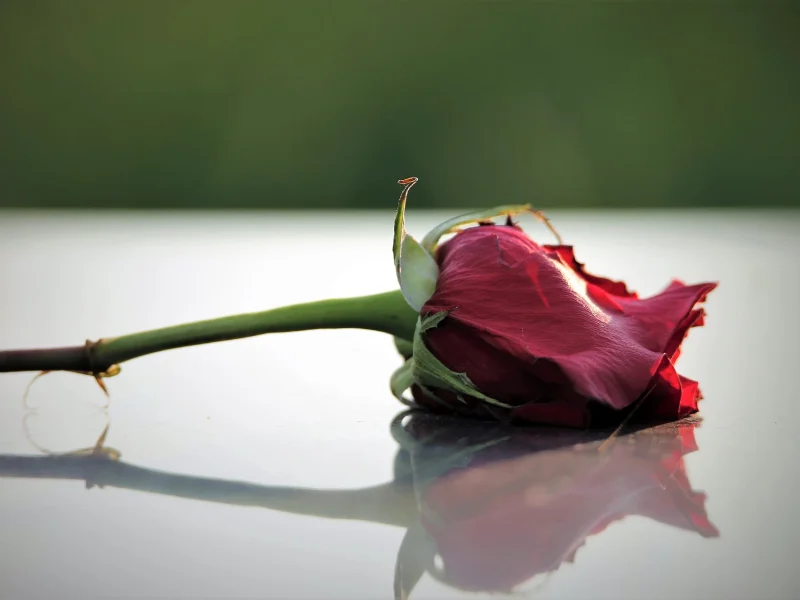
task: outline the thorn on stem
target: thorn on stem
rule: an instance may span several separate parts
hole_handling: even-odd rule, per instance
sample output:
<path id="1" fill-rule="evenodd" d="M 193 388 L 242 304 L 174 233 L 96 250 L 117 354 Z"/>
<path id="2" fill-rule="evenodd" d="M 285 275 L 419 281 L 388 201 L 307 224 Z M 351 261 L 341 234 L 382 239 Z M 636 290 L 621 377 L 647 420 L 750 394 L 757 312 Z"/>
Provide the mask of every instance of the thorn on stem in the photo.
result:
<path id="1" fill-rule="evenodd" d="M 110 399 L 110 395 L 106 386 L 102 380 L 101 375 L 102 374 L 94 374 L 93 376 L 96 382 L 101 389 L 104 393 L 106 397 Z"/>
<path id="2" fill-rule="evenodd" d="M 104 393 L 106 397 L 110 399 L 110 395 L 108 390 L 101 378 L 117 375 L 121 370 L 119 365 L 113 365 L 105 371 L 99 371 L 95 368 L 93 360 L 92 352 L 95 347 L 102 342 L 102 337 L 101 339 L 94 341 L 87 339 L 85 342 L 85 348 L 90 369 L 88 374 L 92 375 L 98 385 Z"/>

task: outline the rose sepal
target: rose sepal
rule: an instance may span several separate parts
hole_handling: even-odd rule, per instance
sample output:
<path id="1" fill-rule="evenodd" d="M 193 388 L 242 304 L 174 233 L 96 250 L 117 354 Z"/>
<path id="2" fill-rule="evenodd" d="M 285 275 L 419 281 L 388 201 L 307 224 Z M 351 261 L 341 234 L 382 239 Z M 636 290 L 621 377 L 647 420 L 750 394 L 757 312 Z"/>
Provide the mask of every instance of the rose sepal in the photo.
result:
<path id="1" fill-rule="evenodd" d="M 405 210 L 408 191 L 417 182 L 417 178 L 413 177 L 399 181 L 405 186 L 399 200 L 394 225 L 393 254 L 397 278 L 403 295 L 407 302 L 416 312 L 420 312 L 424 304 L 434 293 L 439 273 L 438 265 L 432 255 L 422 247 L 418 241 L 405 230 Z"/>
<path id="2" fill-rule="evenodd" d="M 460 401 L 466 402 L 462 396 L 468 396 L 502 408 L 510 409 L 511 406 L 486 395 L 479 390 L 465 373 L 459 373 L 451 370 L 442 363 L 427 347 L 424 340 L 426 332 L 438 326 L 448 315 L 448 310 L 419 316 L 413 340 L 413 358 L 412 368 L 413 380 L 426 394 L 434 399 L 439 400 L 435 393 L 435 388 L 453 392 Z"/>

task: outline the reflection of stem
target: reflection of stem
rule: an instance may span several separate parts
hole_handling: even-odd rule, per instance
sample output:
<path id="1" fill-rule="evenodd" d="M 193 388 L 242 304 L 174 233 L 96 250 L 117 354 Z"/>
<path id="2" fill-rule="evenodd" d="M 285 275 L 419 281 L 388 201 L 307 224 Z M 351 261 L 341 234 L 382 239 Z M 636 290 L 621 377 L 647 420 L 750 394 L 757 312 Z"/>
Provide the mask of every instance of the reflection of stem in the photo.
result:
<path id="1" fill-rule="evenodd" d="M 23 371 L 76 371 L 97 374 L 108 372 L 113 366 L 127 360 L 170 349 L 255 336 L 270 333 L 320 329 L 353 328 L 381 331 L 405 339 L 412 339 L 417 315 L 407 304 L 400 291 L 353 298 L 326 300 L 282 307 L 260 312 L 243 314 L 184 324 L 101 340 L 75 347 L 4 351 L 0 352 L 0 372 Z"/>
<path id="2" fill-rule="evenodd" d="M 417 519 L 416 507 L 410 485 L 393 482 L 368 488 L 349 490 L 326 490 L 258 485 L 233 481 L 173 474 L 142 468 L 108 459 L 102 454 L 93 453 L 86 455 L 69 454 L 40 457 L 27 457 L 0 455 L 0 477 L 68 479 L 86 480 L 87 486 L 114 487 L 231 505 L 260 507 L 288 513 L 336 519 L 357 520 L 403 527 L 407 527 Z"/>

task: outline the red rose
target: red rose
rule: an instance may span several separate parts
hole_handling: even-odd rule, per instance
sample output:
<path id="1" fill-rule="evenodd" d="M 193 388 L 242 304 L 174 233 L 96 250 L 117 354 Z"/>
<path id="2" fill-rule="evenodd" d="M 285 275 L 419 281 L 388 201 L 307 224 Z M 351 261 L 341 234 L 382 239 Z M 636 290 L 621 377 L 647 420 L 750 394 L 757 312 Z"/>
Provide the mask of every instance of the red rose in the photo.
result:
<path id="1" fill-rule="evenodd" d="M 534 431 L 528 437 L 525 427 L 511 433 L 508 440 L 478 451 L 462 465 L 423 481 L 416 481 L 422 523 L 435 542 L 435 550 L 441 557 L 441 568 L 430 568 L 431 575 L 451 586 L 472 591 L 508 592 L 539 574 L 555 571 L 565 562 L 574 562 L 577 551 L 587 540 L 628 515 L 639 515 L 710 538 L 720 535 L 705 512 L 705 494 L 693 490 L 685 471 L 683 456 L 697 449 L 694 437 L 695 423 L 688 422 L 645 430 L 618 440 L 603 453 L 597 453 L 600 440 L 579 445 L 562 445 L 559 436 L 550 438 Z M 423 467 L 440 461 L 435 447 L 416 451 L 415 462 Z M 437 433 L 434 444 L 448 445 Z M 432 454 L 431 461 L 424 461 L 426 451 Z M 460 428 L 461 440 L 470 435 Z"/>
<path id="2" fill-rule="evenodd" d="M 678 374 L 673 366 L 688 328 L 702 325 L 704 310 L 696 307 L 717 284 L 711 283 L 687 285 L 675 280 L 662 293 L 643 299 L 627 289 L 625 284 L 586 273 L 569 246 L 538 245 L 515 225 L 486 225 L 465 229 L 437 249 L 436 260 L 440 269 L 434 293 L 421 309 L 421 317 L 442 312 L 449 313 L 437 326 L 425 331 L 425 344 L 435 357 L 453 372 L 464 373 L 481 393 L 512 408 L 501 408 L 464 394 L 433 388 L 434 398 L 416 385 L 413 389 L 415 400 L 426 408 L 490 416 L 566 426 L 585 427 L 618 421 L 642 397 L 633 419 L 674 420 L 696 412 L 700 395 L 697 383 Z"/>

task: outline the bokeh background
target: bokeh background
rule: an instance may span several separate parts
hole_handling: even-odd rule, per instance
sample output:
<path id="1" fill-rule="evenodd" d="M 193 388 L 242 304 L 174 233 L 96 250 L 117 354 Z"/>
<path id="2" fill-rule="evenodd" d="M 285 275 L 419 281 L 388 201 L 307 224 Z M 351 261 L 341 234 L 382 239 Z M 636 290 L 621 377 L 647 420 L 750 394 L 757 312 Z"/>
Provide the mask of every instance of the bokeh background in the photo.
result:
<path id="1" fill-rule="evenodd" d="M 397 195 L 396 179 L 416 175 L 425 183 L 415 190 L 414 207 L 467 207 L 530 201 L 541 207 L 602 207 L 797 206 L 800 188 L 797 171 L 800 141 L 800 11 L 795 3 L 555 3 L 453 2 L 419 3 L 223 1 L 56 1 L 4 0 L 0 5 L 0 207 L 171 208 L 393 208 Z"/>

